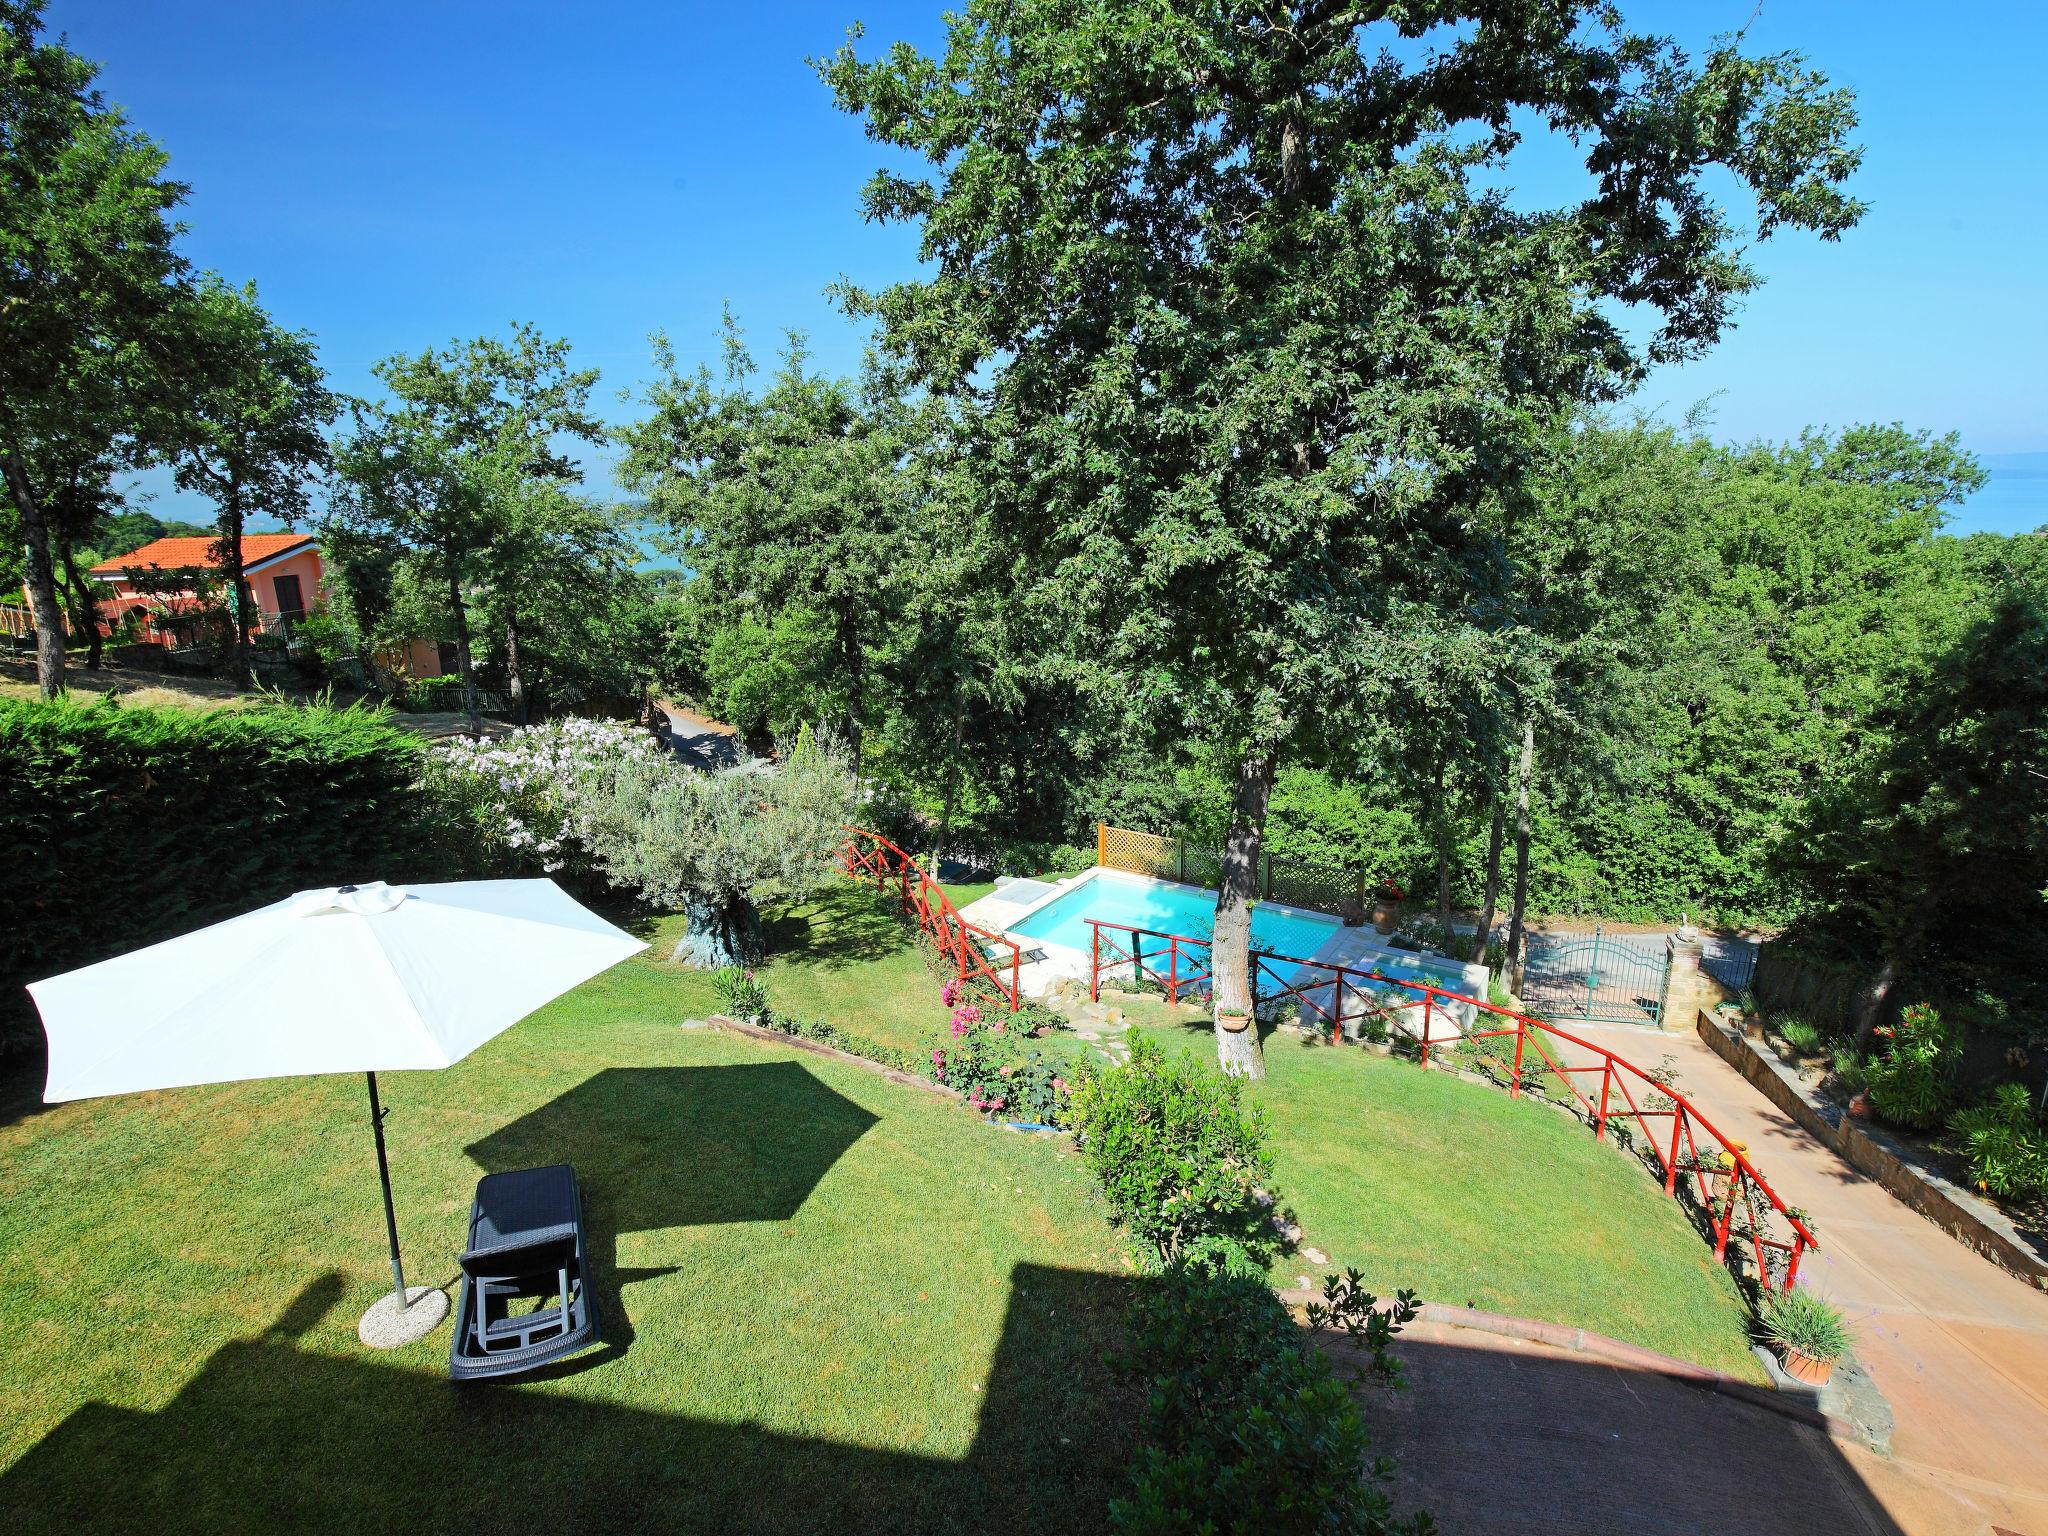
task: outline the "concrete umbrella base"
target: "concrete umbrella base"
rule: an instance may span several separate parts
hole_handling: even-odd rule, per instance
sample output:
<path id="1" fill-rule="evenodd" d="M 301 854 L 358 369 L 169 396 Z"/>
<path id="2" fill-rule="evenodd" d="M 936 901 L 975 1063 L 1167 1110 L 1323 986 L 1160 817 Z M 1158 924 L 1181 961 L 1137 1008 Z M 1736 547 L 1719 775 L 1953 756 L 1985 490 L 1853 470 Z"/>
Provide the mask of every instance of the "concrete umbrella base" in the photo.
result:
<path id="1" fill-rule="evenodd" d="M 407 1289 L 407 1305 L 401 1309 L 395 1292 L 387 1292 L 361 1317 L 358 1329 L 359 1342 L 372 1349 L 394 1349 L 416 1341 L 434 1330 L 449 1314 L 449 1300 L 445 1293 L 432 1287 L 413 1286 Z"/>

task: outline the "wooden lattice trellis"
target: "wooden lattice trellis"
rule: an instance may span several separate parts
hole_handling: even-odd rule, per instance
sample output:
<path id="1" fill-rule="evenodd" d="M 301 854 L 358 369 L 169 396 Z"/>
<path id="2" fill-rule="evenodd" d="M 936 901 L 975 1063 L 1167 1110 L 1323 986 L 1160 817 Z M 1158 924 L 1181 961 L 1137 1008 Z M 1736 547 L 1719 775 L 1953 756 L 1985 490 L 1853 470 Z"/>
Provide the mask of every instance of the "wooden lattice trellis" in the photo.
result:
<path id="1" fill-rule="evenodd" d="M 1220 884 L 1221 856 L 1213 850 L 1185 846 L 1176 839 L 1098 823 L 1097 864 L 1107 868 L 1211 888 Z M 1258 886 L 1260 898 L 1320 911 L 1339 912 L 1350 902 L 1365 907 L 1365 873 L 1333 871 L 1275 857 L 1261 856 Z"/>

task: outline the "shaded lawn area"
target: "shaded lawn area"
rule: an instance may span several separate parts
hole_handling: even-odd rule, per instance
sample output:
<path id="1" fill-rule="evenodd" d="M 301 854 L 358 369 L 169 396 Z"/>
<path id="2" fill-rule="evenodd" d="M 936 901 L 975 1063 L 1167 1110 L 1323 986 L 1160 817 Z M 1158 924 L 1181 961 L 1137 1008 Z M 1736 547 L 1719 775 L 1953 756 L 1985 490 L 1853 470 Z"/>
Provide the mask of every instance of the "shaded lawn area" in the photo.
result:
<path id="1" fill-rule="evenodd" d="M 1746 1311 L 1734 1282 L 1656 1179 L 1561 1113 L 1510 1099 L 1506 1092 L 1355 1049 L 1308 1045 L 1292 1034 L 1266 1036 L 1267 1081 L 1254 1091 L 1270 1113 L 1281 1202 L 1294 1208 L 1308 1243 L 1329 1255 L 1331 1268 L 1358 1267 L 1382 1295 L 1405 1286 L 1434 1301 L 1581 1326 L 1760 1383 L 1765 1378 L 1747 1347 Z M 1149 1031 L 1168 1045 L 1213 1055 L 1211 1030 L 1203 1025 Z M 1297 1256 L 1280 1260 L 1279 1281 L 1320 1273 Z"/>
<path id="2" fill-rule="evenodd" d="M 708 984 L 654 951 L 595 979 L 447 1071 L 384 1076 L 402 1240 L 415 1283 L 450 1283 L 475 1181 L 485 1171 L 566 1159 L 583 1181 L 606 1345 L 522 1385 L 455 1387 L 444 1378 L 449 1327 L 391 1355 L 361 1349 L 354 1321 L 389 1283 L 364 1087 L 350 1076 L 227 1085 L 57 1106 L 0 1125 L 0 1504 L 8 1530 L 307 1531 L 1094 1529 L 1123 1482 L 1138 1405 L 1103 1360 L 1117 1345 L 1130 1279 L 1089 1178 L 1065 1142 L 990 1129 L 952 1104 L 852 1067 L 676 1024 L 711 1009 Z"/>

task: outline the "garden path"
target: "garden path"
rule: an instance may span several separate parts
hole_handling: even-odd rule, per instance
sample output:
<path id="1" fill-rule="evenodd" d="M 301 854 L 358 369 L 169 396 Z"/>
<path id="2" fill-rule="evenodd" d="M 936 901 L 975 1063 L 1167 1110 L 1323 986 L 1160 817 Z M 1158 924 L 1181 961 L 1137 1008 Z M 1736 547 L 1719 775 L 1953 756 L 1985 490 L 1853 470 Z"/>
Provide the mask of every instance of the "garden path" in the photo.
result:
<path id="1" fill-rule="evenodd" d="M 1750 1156 L 1784 1201 L 1812 1212 L 1822 1247 L 1802 1261 L 1801 1275 L 1847 1312 L 1858 1332 L 1856 1355 L 1891 1406 L 1895 1421 L 1889 1458 L 1851 1449 L 1850 1462 L 1903 1530 L 1915 1533 L 2048 1532 L 2048 1295 L 1984 1259 L 1899 1202 L 1776 1108 L 1694 1035 L 1577 1025 L 1573 1032 L 1650 1067 L 1665 1053 L 1676 1058 L 1680 1090 L 1728 1137 L 1747 1143 Z"/>

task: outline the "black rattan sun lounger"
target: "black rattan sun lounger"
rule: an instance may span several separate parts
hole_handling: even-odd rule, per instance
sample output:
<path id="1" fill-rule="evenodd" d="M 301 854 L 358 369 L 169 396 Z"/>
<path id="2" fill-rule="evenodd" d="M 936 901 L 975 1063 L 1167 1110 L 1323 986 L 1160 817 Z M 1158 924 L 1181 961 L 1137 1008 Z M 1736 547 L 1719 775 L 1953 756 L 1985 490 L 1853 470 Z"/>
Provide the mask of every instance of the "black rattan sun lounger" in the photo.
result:
<path id="1" fill-rule="evenodd" d="M 517 1375 L 581 1350 L 598 1340 L 597 1312 L 590 1287 L 580 1191 L 570 1166 L 556 1166 L 491 1174 L 479 1181 L 473 1204 L 467 1245 L 459 1260 L 462 1272 L 449 1374 L 458 1381 Z M 531 1310 L 512 1311 L 519 1302 L 532 1303 Z"/>

